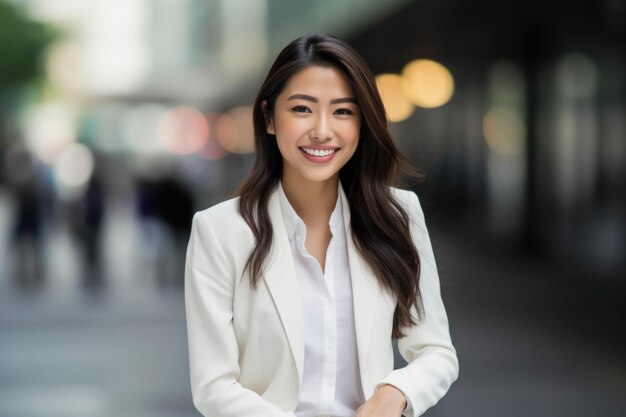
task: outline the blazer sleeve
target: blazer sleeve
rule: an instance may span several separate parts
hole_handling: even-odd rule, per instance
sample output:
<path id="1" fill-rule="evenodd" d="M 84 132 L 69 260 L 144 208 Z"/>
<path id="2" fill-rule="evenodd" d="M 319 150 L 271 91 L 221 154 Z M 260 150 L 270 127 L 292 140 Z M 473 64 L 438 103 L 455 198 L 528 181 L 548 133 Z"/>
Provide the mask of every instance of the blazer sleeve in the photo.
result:
<path id="1" fill-rule="evenodd" d="M 233 326 L 233 299 L 236 280 L 235 273 L 227 259 L 212 225 L 210 215 L 205 211 L 196 214 L 193 219 L 191 235 L 187 250 L 185 273 L 185 302 L 189 353 L 191 386 L 194 405 L 205 417 L 294 417 L 294 414 L 286 412 L 264 399 L 255 392 L 242 386 L 238 381 L 240 369 L 238 360 L 239 352 Z"/>
<path id="2" fill-rule="evenodd" d="M 385 384 L 390 384 L 401 390 L 407 398 L 407 406 L 404 415 L 416 417 L 421 415 L 440 400 L 458 376 L 458 362 L 456 352 L 451 341 L 447 316 L 441 296 L 439 279 L 434 254 L 426 226 L 423 212 L 416 194 L 412 192 L 407 192 L 410 202 L 409 207 L 410 231 L 419 254 L 421 263 L 420 284 L 424 315 L 419 323 L 406 330 L 404 337 L 398 340 L 398 347 L 402 357 L 409 363 L 404 367 L 393 371 L 385 378 L 377 384 L 377 388 Z"/>

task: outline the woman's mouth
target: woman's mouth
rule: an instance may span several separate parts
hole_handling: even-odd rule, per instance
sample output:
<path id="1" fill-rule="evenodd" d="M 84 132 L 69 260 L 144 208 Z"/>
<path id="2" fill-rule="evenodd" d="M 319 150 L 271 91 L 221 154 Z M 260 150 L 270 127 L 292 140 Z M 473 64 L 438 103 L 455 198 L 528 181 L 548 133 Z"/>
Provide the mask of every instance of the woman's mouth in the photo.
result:
<path id="1" fill-rule="evenodd" d="M 303 153 L 306 158 L 314 162 L 325 162 L 331 160 L 334 156 L 334 154 L 341 148 L 320 149 L 316 149 L 304 147 L 298 147 Z"/>
<path id="2" fill-rule="evenodd" d="M 309 155 L 320 157 L 328 156 L 334 153 L 339 148 L 329 149 L 315 149 L 303 147 L 300 147 L 301 150 Z"/>

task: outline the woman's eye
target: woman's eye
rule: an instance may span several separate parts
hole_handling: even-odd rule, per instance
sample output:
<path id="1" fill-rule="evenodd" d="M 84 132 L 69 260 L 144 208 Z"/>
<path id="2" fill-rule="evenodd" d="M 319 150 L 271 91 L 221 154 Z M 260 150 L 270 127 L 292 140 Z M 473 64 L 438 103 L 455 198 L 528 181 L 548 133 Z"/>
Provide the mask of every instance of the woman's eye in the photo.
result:
<path id="1" fill-rule="evenodd" d="M 352 110 L 346 108 L 336 109 L 335 113 L 339 115 L 351 115 L 353 114 Z"/>
<path id="2" fill-rule="evenodd" d="M 300 113 L 310 112 L 310 110 L 305 106 L 296 106 L 292 108 L 292 111 Z"/>

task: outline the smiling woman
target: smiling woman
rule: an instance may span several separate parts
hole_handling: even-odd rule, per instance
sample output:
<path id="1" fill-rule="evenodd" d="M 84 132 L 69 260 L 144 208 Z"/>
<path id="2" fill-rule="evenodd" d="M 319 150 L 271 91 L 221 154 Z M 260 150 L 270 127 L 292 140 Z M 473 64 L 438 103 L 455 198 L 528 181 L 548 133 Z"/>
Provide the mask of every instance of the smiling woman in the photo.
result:
<path id="1" fill-rule="evenodd" d="M 372 74 L 358 53 L 342 40 L 323 34 L 312 34 L 294 40 L 278 56 L 259 91 L 253 108 L 256 154 L 255 165 L 234 198 L 196 214 L 187 254 L 185 289 L 192 390 L 195 405 L 204 416 L 379 417 L 419 416 L 445 394 L 459 372 L 456 353 L 450 339 L 447 317 L 440 293 L 438 274 L 421 207 L 415 193 L 396 188 L 401 175 L 416 176 L 416 172 L 399 153 L 388 131 L 384 108 Z M 395 336 L 407 366 L 394 371 L 392 341 Z"/>
<path id="2" fill-rule="evenodd" d="M 276 100 L 273 119 L 267 122 L 267 133 L 274 135 L 283 160 L 283 188 L 288 192 L 300 188 L 314 189 L 324 182 L 330 181 L 330 185 L 336 189 L 339 170 L 350 160 L 356 150 L 359 141 L 360 125 L 360 113 L 350 85 L 345 76 L 335 67 L 314 65 L 299 72 L 290 79 Z"/>

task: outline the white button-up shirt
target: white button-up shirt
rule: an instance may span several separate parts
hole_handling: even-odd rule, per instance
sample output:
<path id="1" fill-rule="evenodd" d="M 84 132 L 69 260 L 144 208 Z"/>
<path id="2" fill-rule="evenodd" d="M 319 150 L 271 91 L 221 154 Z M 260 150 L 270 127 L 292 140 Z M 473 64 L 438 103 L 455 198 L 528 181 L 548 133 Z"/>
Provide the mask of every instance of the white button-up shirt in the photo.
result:
<path id="1" fill-rule="evenodd" d="M 289 202 L 279 182 L 279 195 L 282 213 L 290 241 L 291 251 L 296 273 L 303 312 L 305 349 L 303 375 L 299 400 L 295 413 L 299 417 L 335 416 L 340 417 L 352 417 L 357 409 L 364 401 L 359 373 L 353 307 L 351 280 L 341 198 L 339 194 L 343 191 L 339 182 L 337 201 L 329 222 L 332 237 L 326 253 L 324 272 L 317 260 L 305 249 L 306 227 Z"/>

